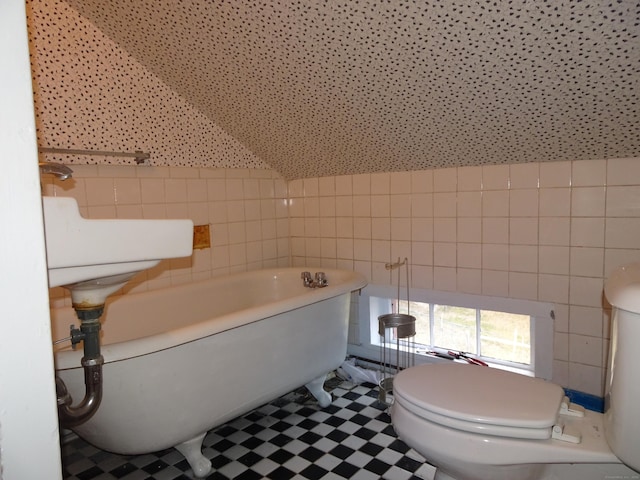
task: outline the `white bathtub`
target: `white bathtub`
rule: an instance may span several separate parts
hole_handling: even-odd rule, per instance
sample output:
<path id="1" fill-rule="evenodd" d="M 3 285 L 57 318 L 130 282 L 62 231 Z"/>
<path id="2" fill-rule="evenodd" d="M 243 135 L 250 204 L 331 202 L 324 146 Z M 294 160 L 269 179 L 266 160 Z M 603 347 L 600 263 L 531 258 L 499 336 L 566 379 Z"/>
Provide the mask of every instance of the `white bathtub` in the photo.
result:
<path id="1" fill-rule="evenodd" d="M 74 428 L 79 435 L 99 448 L 121 454 L 143 454 L 175 446 L 184 454 L 198 477 L 208 475 L 212 465 L 201 453 L 201 444 L 207 431 L 303 385 L 307 385 L 322 406 L 327 406 L 332 398 L 321 388 L 325 375 L 340 365 L 346 354 L 348 317 L 352 292 L 366 286 L 364 277 L 354 272 L 324 269 L 330 286 L 315 289 L 305 288 L 300 277 L 303 267 L 249 272 L 166 289 L 117 297 L 107 305 L 102 321 L 102 343 L 104 390 L 102 402 L 96 414 L 86 423 Z M 80 363 L 82 351 L 63 346 L 55 352 L 56 369 L 77 404 L 84 397 L 84 378 Z M 67 337 L 71 323 L 80 324 L 71 308 L 52 309 L 54 339 Z"/>

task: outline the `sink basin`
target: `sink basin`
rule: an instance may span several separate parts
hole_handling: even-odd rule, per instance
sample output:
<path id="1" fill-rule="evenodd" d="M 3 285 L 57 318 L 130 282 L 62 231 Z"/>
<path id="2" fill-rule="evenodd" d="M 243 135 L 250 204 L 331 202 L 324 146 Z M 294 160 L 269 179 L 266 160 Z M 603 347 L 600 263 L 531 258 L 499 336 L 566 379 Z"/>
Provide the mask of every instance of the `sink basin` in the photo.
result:
<path id="1" fill-rule="evenodd" d="M 183 257 L 192 255 L 193 235 L 193 221 L 187 220 L 85 219 L 81 216 L 75 199 L 66 197 L 43 197 L 44 222 L 49 282 L 49 287 L 62 286 L 70 289 L 74 305 L 104 303 L 104 298 L 119 289 L 138 272 L 155 266 L 163 259 Z"/>

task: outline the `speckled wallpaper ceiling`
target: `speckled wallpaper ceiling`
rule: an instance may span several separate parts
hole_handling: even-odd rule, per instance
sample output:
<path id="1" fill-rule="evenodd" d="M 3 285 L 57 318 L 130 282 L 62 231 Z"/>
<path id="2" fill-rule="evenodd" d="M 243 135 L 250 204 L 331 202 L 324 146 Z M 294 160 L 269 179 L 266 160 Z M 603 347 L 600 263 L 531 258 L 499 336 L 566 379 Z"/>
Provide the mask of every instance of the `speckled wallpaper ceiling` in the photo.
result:
<path id="1" fill-rule="evenodd" d="M 88 150 L 133 152 L 138 150 L 150 153 L 152 165 L 179 165 L 242 168 L 269 168 L 266 164 L 141 65 L 67 4 L 58 0 L 28 0 L 27 5 L 29 33 L 38 142 L 41 147 Z M 68 163 L 115 164 L 134 164 L 133 158 L 47 154 L 46 159 Z"/>
<path id="2" fill-rule="evenodd" d="M 457 1 L 415 0 L 274 1 L 168 0 L 68 0 L 71 5 L 199 111 L 287 178 L 295 178 L 365 172 L 411 170 L 448 166 L 640 156 L 640 2 L 625 0 L 495 0 Z"/>

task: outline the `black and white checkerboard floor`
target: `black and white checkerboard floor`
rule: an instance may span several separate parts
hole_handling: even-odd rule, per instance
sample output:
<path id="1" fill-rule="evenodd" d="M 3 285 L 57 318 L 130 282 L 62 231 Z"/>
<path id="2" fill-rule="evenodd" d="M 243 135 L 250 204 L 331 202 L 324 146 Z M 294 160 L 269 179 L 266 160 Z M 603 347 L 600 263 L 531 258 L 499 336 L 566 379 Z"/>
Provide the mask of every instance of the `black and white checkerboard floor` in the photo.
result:
<path id="1" fill-rule="evenodd" d="M 384 404 L 377 401 L 377 387 L 371 384 L 355 385 L 332 378 L 324 387 L 331 391 L 334 398 L 332 405 L 323 409 L 301 388 L 209 432 L 204 440 L 203 454 L 212 461 L 214 469 L 207 480 L 295 479 L 411 480 L 431 477 L 431 466 L 424 464 L 423 458 L 396 437 Z M 77 438 L 63 444 L 62 450 L 63 476 L 70 480 L 144 479 L 171 480 L 194 478 L 189 465 L 174 448 L 141 456 L 121 456 L 102 451 Z"/>

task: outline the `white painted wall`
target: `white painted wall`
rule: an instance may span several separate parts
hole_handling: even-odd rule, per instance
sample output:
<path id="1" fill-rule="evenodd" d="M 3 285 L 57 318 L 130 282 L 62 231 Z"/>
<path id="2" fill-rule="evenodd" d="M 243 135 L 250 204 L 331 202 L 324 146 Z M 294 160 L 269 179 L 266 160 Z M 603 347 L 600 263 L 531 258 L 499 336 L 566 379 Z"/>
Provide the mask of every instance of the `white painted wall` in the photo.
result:
<path id="1" fill-rule="evenodd" d="M 4 0 L 0 5 L 0 143 L 0 160 L 3 168 L 0 174 L 0 433 L 0 480 L 61 479 L 61 467 L 52 355 L 45 252 L 32 92 L 24 0 Z"/>

